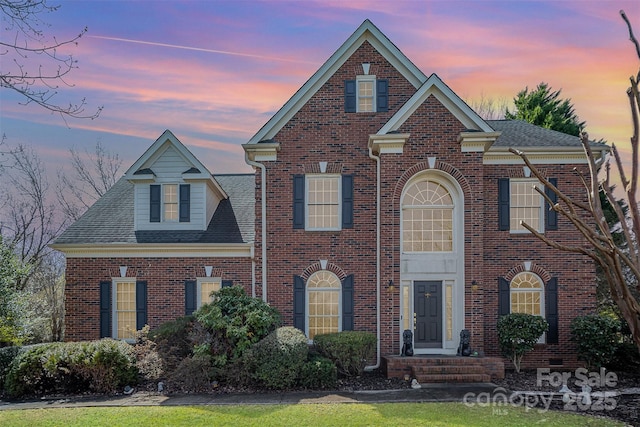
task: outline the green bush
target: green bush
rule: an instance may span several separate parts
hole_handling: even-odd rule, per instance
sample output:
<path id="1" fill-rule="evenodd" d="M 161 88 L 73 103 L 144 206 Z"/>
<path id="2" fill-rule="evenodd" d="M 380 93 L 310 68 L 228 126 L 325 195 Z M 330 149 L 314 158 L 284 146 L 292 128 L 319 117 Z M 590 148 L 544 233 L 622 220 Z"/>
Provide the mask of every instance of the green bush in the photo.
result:
<path id="1" fill-rule="evenodd" d="M 230 362 L 239 361 L 246 350 L 276 329 L 280 322 L 280 316 L 277 310 L 260 299 L 247 296 L 241 286 L 224 287 L 216 293 L 212 303 L 203 305 L 195 314 L 196 320 L 204 327 L 206 333 L 200 333 L 193 342 L 195 353 L 205 354 L 212 354 L 214 366 L 221 368 Z"/>
<path id="2" fill-rule="evenodd" d="M 135 384 L 137 377 L 136 362 L 132 347 L 125 342 L 106 339 L 98 341 L 86 342 L 52 343 L 24 347 L 11 363 L 5 379 L 5 390 L 12 398 L 30 395 L 38 395 L 55 392 L 70 393 L 90 391 L 103 393 L 114 391 L 127 384 Z"/>
<path id="3" fill-rule="evenodd" d="M 340 375 L 347 376 L 357 376 L 362 374 L 367 363 L 375 354 L 375 348 L 377 341 L 376 336 L 372 333 L 361 331 L 345 331 L 336 333 L 316 335 L 314 338 L 314 344 L 319 353 L 332 361 L 336 366 Z"/>
<path id="4" fill-rule="evenodd" d="M 512 361 L 517 372 L 520 372 L 521 361 L 525 353 L 531 351 L 543 333 L 548 330 L 548 324 L 546 320 L 539 316 L 522 313 L 512 313 L 500 317 L 498 321 L 497 328 L 500 347 L 504 356 L 508 358 Z"/>
<path id="5" fill-rule="evenodd" d="M 307 360 L 308 350 L 307 339 L 303 332 L 293 327 L 288 326 L 278 328 L 250 348 L 245 354 L 245 366 L 252 374 L 252 378 L 268 389 L 286 389 L 295 385 L 300 375 L 302 368 Z"/>
<path id="6" fill-rule="evenodd" d="M 299 384 L 303 387 L 309 389 L 325 389 L 335 387 L 337 382 L 337 369 L 334 363 L 329 359 L 316 354 L 310 354 L 308 359 L 302 367 L 299 380 Z"/>
<path id="7" fill-rule="evenodd" d="M 578 358 L 585 361 L 590 369 L 598 369 L 613 360 L 620 339 L 619 334 L 621 327 L 620 321 L 612 316 L 595 314 L 591 314 L 574 318 L 570 325 L 571 335 L 571 340 L 575 342 L 577 347 Z"/>
<path id="8" fill-rule="evenodd" d="M 23 347 L 15 346 L 9 347 L 0 347 L 0 392 L 2 391 L 5 379 L 10 366 L 13 361 L 17 356 L 20 352 Z"/>
<path id="9" fill-rule="evenodd" d="M 166 322 L 160 325 L 156 328 L 150 331 L 148 336 L 156 345 L 155 349 L 162 360 L 162 364 L 165 371 L 169 372 L 175 370 L 182 360 L 192 354 L 192 343 L 190 337 L 195 321 L 194 316 L 185 316 L 172 321 Z"/>

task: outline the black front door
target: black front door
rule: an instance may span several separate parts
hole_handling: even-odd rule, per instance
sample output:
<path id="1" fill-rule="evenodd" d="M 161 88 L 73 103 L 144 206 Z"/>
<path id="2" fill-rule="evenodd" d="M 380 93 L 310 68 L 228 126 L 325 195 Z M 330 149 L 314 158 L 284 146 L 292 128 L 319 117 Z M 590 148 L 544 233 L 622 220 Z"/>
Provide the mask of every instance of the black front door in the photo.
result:
<path id="1" fill-rule="evenodd" d="M 442 282 L 438 281 L 414 281 L 414 348 L 442 348 Z"/>

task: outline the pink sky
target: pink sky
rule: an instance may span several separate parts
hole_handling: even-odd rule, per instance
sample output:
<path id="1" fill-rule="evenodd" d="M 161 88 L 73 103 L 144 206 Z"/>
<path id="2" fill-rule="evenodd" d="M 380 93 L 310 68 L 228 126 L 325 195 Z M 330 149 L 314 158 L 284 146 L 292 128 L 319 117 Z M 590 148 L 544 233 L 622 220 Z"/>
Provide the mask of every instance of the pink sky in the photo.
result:
<path id="1" fill-rule="evenodd" d="M 105 106 L 101 116 L 94 120 L 64 120 L 33 105 L 20 106 L 18 97 L 4 89 L 0 93 L 0 125 L 9 145 L 29 144 L 42 154 L 50 173 L 65 165 L 68 147 L 92 150 L 97 140 L 124 159 L 124 169 L 134 162 L 165 129 L 170 129 L 214 173 L 250 172 L 241 148 L 367 17 L 426 74 L 437 73 L 457 94 L 470 103 L 485 98 L 510 101 L 524 87 L 532 88 L 543 81 L 570 99 L 593 140 L 602 138 L 626 151 L 632 130 L 626 90 L 631 75 L 637 73 L 640 64 L 618 10 L 624 9 L 640 35 L 640 1 L 432 1 L 186 1 L 84 1 L 60 1 L 61 9 L 43 18 L 52 25 L 45 30 L 61 39 L 72 37 L 87 25 L 90 31 L 72 51 L 79 65 L 68 80 L 74 87 L 60 89 L 60 101 L 87 99 L 90 109 Z"/>

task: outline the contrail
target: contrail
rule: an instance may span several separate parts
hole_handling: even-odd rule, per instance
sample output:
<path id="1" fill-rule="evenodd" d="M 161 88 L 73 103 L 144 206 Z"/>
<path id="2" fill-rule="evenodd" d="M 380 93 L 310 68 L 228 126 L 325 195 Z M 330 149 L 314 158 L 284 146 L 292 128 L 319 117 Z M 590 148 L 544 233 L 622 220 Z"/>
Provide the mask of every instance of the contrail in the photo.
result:
<path id="1" fill-rule="evenodd" d="M 86 37 L 108 40 L 139 44 L 172 48 L 179 49 L 196 51 L 219 54 L 237 56 L 253 58 L 273 61 L 292 62 L 299 63 L 316 64 L 315 62 L 293 59 L 275 57 L 260 55 L 218 50 L 193 47 L 169 44 L 139 40 L 135 40 L 122 38 L 104 36 L 88 35 Z"/>

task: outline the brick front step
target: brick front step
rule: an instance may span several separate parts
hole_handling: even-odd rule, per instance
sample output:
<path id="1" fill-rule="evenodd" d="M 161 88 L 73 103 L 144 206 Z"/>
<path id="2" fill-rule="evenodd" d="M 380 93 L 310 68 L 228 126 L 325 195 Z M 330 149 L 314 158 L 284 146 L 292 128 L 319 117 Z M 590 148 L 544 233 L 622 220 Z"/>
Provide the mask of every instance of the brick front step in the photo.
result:
<path id="1" fill-rule="evenodd" d="M 487 383 L 491 381 L 491 376 L 487 374 L 436 374 L 422 375 L 416 374 L 415 377 L 420 384 L 437 383 Z"/>
<path id="2" fill-rule="evenodd" d="M 435 383 L 450 382 L 454 383 L 483 382 L 490 382 L 492 378 L 497 379 L 504 379 L 504 363 L 501 358 L 483 357 L 463 357 L 439 355 L 410 357 L 392 356 L 383 357 L 383 366 L 388 378 L 403 378 L 407 377 L 415 378 L 421 383 Z"/>

